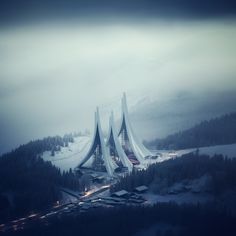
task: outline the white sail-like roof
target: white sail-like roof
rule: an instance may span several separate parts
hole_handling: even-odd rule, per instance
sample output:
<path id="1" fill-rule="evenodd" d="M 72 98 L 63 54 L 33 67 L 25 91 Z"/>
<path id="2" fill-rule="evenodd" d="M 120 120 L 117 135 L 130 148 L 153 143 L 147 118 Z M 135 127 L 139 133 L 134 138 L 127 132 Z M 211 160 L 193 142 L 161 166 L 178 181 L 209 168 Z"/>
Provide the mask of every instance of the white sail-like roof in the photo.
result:
<path id="1" fill-rule="evenodd" d="M 101 148 L 102 156 L 107 171 L 110 176 L 113 176 L 114 170 L 117 166 L 113 163 L 112 162 L 111 158 L 109 158 L 108 150 L 106 145 L 105 144 L 103 132 L 102 132 L 100 119 L 99 112 L 98 107 L 95 113 L 95 128 L 91 146 L 90 147 L 88 152 L 79 164 L 79 168 L 80 167 L 91 158 L 95 151 L 98 144 L 100 144 Z"/>
<path id="2" fill-rule="evenodd" d="M 122 113 L 121 124 L 119 132 L 119 136 L 123 129 L 126 129 L 129 141 L 132 149 L 136 157 L 140 163 L 143 163 L 145 157 L 148 156 L 152 155 L 152 153 L 143 145 L 135 134 L 131 125 L 129 118 L 127 105 L 126 96 L 124 92 L 122 100 Z"/>
<path id="3" fill-rule="evenodd" d="M 107 142 L 107 146 L 109 147 L 110 143 L 108 143 L 112 140 L 113 140 L 115 147 L 115 148 L 120 159 L 124 167 L 127 167 L 129 172 L 131 172 L 133 168 L 133 165 L 128 158 L 125 153 L 118 139 L 118 135 L 117 131 L 115 127 L 113 111 L 110 116 L 109 123 L 109 130 Z"/>

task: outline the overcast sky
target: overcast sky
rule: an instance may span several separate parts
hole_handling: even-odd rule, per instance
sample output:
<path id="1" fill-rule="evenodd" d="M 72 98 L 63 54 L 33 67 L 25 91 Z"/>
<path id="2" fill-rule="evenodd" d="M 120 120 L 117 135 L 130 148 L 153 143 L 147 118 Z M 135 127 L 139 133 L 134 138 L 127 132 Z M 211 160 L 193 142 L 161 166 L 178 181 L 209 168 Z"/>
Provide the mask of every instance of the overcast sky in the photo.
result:
<path id="1" fill-rule="evenodd" d="M 106 130 L 108 120 L 107 117 L 110 110 L 115 110 L 116 119 L 119 119 L 120 98 L 125 90 L 131 112 L 138 109 L 140 101 L 144 99 L 148 102 L 158 101 L 163 103 L 175 95 L 184 91 L 194 94 L 218 93 L 230 91 L 236 91 L 236 47 L 235 43 L 236 35 L 236 20 L 232 16 L 186 19 L 181 18 L 106 16 L 84 17 L 67 20 L 60 20 L 34 21 L 17 24 L 7 24 L 0 28 L 0 148 L 0 154 L 30 140 L 47 136 L 88 129 L 93 130 L 93 113 L 96 106 L 100 106 L 103 126 Z M 146 131 L 143 138 L 149 137 Z"/>

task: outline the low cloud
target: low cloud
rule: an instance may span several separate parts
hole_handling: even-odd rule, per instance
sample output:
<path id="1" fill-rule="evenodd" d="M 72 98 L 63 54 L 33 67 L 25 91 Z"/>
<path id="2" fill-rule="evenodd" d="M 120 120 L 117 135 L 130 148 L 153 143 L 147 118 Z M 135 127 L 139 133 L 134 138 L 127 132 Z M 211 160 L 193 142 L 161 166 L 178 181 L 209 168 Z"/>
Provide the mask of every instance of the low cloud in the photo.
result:
<path id="1" fill-rule="evenodd" d="M 57 22 L 43 24 L 34 24 L 17 27 L 2 28 L 0 34 L 0 48 L 2 52 L 0 56 L 0 86 L 1 134 L 0 141 L 4 151 L 28 140 L 48 135 L 61 134 L 76 130 L 91 129 L 93 124 L 93 111 L 97 105 L 101 107 L 104 128 L 106 128 L 108 110 L 114 109 L 118 119 L 121 93 L 126 90 L 131 110 L 135 103 L 143 97 L 164 102 L 172 96 L 183 91 L 187 91 L 191 94 L 209 91 L 220 92 L 236 89 L 236 57 L 235 53 L 236 47 L 234 41 L 236 34 L 236 21 L 231 19 L 219 20 L 187 21 L 165 21 L 156 19 L 140 21 L 125 20 L 117 20 L 110 21 L 75 21 L 68 23 Z M 145 132 L 144 138 L 148 136 Z"/>

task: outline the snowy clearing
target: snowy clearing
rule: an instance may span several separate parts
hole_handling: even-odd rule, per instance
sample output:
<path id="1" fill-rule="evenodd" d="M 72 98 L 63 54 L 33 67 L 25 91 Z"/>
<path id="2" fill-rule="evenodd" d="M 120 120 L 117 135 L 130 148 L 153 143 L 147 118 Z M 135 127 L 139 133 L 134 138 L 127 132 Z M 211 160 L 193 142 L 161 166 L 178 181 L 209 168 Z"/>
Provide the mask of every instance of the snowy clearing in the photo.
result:
<path id="1" fill-rule="evenodd" d="M 57 151 L 54 156 L 51 156 L 51 152 L 47 151 L 43 153 L 42 158 L 46 161 L 51 161 L 55 166 L 60 168 L 62 170 L 67 171 L 71 168 L 73 169 L 78 166 L 78 165 L 81 160 L 86 154 L 89 148 L 91 142 L 90 137 L 86 136 L 75 137 L 73 143 L 69 143 L 68 147 L 61 147 L 61 151 Z"/>
<path id="2" fill-rule="evenodd" d="M 178 151 L 162 150 L 157 150 L 153 151 L 153 153 L 157 153 L 159 156 L 157 160 L 148 160 L 150 165 L 151 164 L 157 162 L 161 162 L 166 160 L 182 156 L 182 155 L 187 154 L 192 152 L 196 152 L 197 148 L 199 150 L 199 154 L 205 154 L 211 156 L 211 157 L 215 155 L 216 154 L 221 154 L 228 157 L 228 158 L 232 158 L 236 157 L 236 144 L 228 144 L 226 145 L 220 145 L 205 147 L 196 148 L 177 150 Z"/>

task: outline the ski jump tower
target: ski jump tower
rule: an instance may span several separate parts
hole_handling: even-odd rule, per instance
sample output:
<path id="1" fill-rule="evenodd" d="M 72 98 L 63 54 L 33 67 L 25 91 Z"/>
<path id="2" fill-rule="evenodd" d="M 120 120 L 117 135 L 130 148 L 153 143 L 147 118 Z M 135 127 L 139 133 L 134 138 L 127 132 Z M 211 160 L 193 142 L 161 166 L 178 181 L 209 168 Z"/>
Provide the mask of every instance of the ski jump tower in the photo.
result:
<path id="1" fill-rule="evenodd" d="M 129 118 L 127 104 L 126 98 L 126 94 L 124 92 L 122 100 L 122 110 L 121 123 L 118 135 L 120 136 L 122 141 L 122 145 L 127 155 L 128 155 L 130 160 L 135 164 L 142 164 L 145 159 L 145 157 L 150 156 L 152 156 L 152 153 L 143 145 L 135 134 L 131 125 Z"/>
<path id="2" fill-rule="evenodd" d="M 104 136 L 101 128 L 100 117 L 98 107 L 95 113 L 95 123 L 94 134 L 91 145 L 87 154 L 78 166 L 81 167 L 93 156 L 93 160 L 91 168 L 95 170 L 96 171 L 104 171 L 106 170 L 109 175 L 113 177 L 114 169 L 118 167 L 114 164 L 109 156 L 107 147 L 105 143 Z"/>
<path id="3" fill-rule="evenodd" d="M 135 165 L 144 163 L 145 157 L 152 156 L 152 153 L 148 150 L 145 147 L 139 140 L 135 134 L 131 125 L 128 114 L 128 111 L 125 92 L 122 99 L 122 110 L 121 123 L 120 128 L 118 133 L 115 127 L 113 112 L 111 114 L 109 122 L 109 133 L 106 142 L 101 128 L 99 112 L 98 107 L 95 113 L 95 122 L 94 133 L 91 145 L 87 154 L 82 160 L 77 167 L 82 167 L 90 160 L 93 162 L 89 167 L 95 171 L 106 171 L 110 176 L 114 176 L 114 174 L 118 169 L 121 170 L 124 168 L 130 173 Z"/>
<path id="4" fill-rule="evenodd" d="M 117 165 L 121 168 L 127 168 L 128 172 L 131 172 L 133 168 L 133 166 L 132 164 L 125 153 L 122 147 L 118 138 L 118 134 L 116 129 L 115 126 L 113 112 L 112 112 L 110 117 L 109 124 L 109 132 L 106 144 L 108 148 L 110 156 Z"/>

